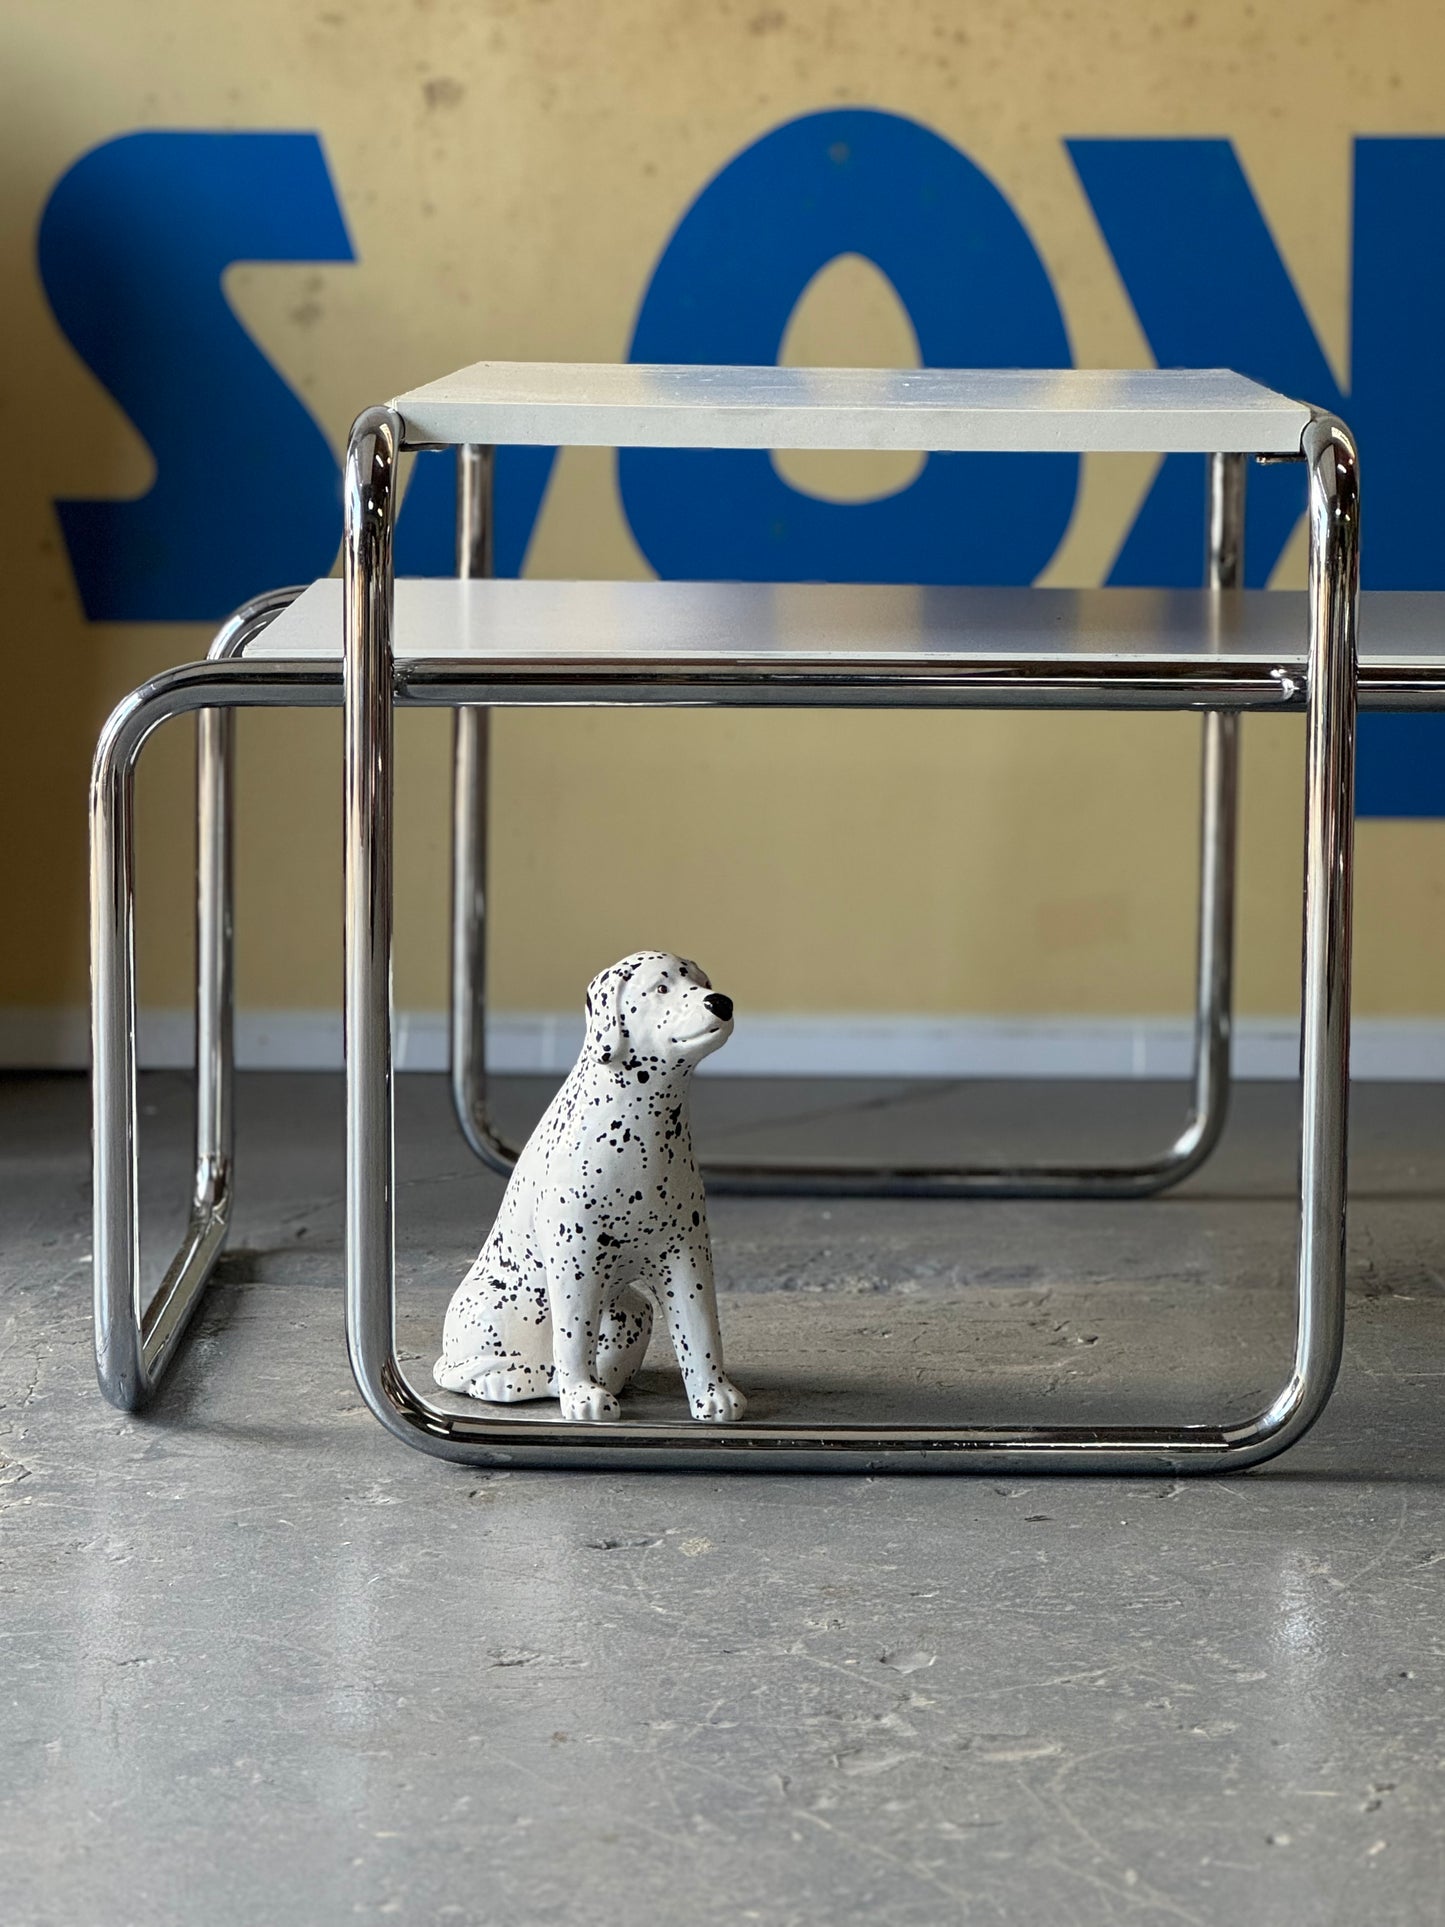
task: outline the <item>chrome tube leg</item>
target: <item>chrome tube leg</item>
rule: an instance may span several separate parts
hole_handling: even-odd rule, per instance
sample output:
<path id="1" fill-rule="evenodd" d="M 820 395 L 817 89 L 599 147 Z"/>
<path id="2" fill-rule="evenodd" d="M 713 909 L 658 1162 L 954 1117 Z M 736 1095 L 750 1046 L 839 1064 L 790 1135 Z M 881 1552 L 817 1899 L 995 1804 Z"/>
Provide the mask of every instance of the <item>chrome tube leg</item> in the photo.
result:
<path id="1" fill-rule="evenodd" d="M 486 1004 L 486 922 L 490 712 L 470 706 L 456 709 L 453 725 L 451 949 L 450 958 L 450 1084 L 455 1115 L 469 1147 L 484 1163 L 506 1174 L 516 1153 L 495 1134 L 488 1117 L 485 1042 Z"/>
<path id="2" fill-rule="evenodd" d="M 1240 718 L 1233 713 L 1211 712 L 1204 717 L 1201 766 L 1200 877 L 1192 1103 L 1185 1129 L 1174 1148 L 1181 1175 L 1202 1165 L 1217 1144 L 1225 1125 L 1230 1092 L 1237 859 Z M 1208 459 L 1207 586 L 1217 599 L 1243 587 L 1246 458 L 1240 454 L 1213 454 Z"/>
<path id="3" fill-rule="evenodd" d="M 195 1025 L 196 1047 L 196 1201 L 224 1211 L 228 1208 L 234 1143 L 234 914 L 233 832 L 234 818 L 234 717 L 230 711 L 208 710 L 197 717 L 197 975 Z"/>
<path id="4" fill-rule="evenodd" d="M 393 634 L 394 582 L 392 543 L 396 462 L 401 443 L 401 423 L 392 410 L 381 408 L 364 412 L 353 427 L 344 476 L 343 585 L 343 689 L 345 752 L 344 839 L 344 1016 L 346 1067 L 346 1315 L 349 1353 L 357 1384 L 368 1405 L 388 1426 L 393 1422 L 391 1395 L 396 1376 L 394 1349 L 394 1131 L 392 1077 L 393 768 L 394 692 Z"/>
<path id="5" fill-rule="evenodd" d="M 233 843 L 235 815 L 234 714 L 228 708 L 203 711 L 197 718 L 197 978 L 196 1001 L 196 1209 L 215 1210 L 228 1218 L 234 1148 L 234 905 Z M 221 629 L 208 652 L 208 661 L 236 660 L 302 591 L 293 587 L 266 593 L 243 606 Z"/>
<path id="6" fill-rule="evenodd" d="M 90 799 L 90 908 L 92 1040 L 94 1320 L 97 1375 L 105 1398 L 123 1409 L 136 1409 L 147 1396 L 141 1329 L 136 1092 L 136 1016 L 134 934 L 134 760 L 117 746 L 118 720 L 114 715 L 98 746 Z"/>
<path id="7" fill-rule="evenodd" d="M 228 712 L 204 709 L 197 717 L 197 932 L 195 1170 L 187 1234 L 149 1306 L 142 1307 L 137 1196 L 134 790 L 135 762 L 153 723 L 139 728 L 136 697 L 117 708 L 98 746 L 91 796 L 91 892 L 95 1323 L 98 1378 L 108 1400 L 124 1409 L 139 1409 L 159 1384 L 209 1278 L 229 1228 L 233 1142 L 232 822 L 233 818 L 232 720 Z M 219 661 L 238 655 L 299 592 L 289 588 L 257 598 L 236 612 L 218 634 L 209 655 Z"/>
<path id="8" fill-rule="evenodd" d="M 1262 1423 L 1280 1427 L 1276 1450 L 1299 1436 L 1322 1410 L 1334 1385 L 1344 1343 L 1355 742 L 1358 677 L 1359 488 L 1357 453 L 1347 428 L 1330 416 L 1312 420 L 1302 439 L 1309 473 L 1309 665 L 1301 1076 L 1301 1184 L 1296 1347 L 1293 1376 Z"/>
<path id="9" fill-rule="evenodd" d="M 488 879 L 490 715 L 485 708 L 466 706 L 457 709 L 454 722 L 452 791 L 452 873 L 450 987 L 450 1074 L 453 1105 L 464 1137 L 475 1154 L 500 1174 L 509 1174 L 519 1150 L 495 1129 L 488 1114 L 486 1060 L 486 914 Z M 458 448 L 456 551 L 458 576 L 463 579 L 489 578 L 494 571 L 494 448 L 466 444 Z"/>

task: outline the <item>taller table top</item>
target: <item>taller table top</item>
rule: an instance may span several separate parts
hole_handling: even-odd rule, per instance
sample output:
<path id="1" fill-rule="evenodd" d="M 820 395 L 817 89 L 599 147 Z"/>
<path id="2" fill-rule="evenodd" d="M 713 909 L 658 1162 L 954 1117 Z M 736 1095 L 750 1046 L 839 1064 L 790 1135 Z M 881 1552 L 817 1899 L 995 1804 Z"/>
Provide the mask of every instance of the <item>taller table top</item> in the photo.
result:
<path id="1" fill-rule="evenodd" d="M 1312 409 L 1228 370 L 891 369 L 481 362 L 394 398 L 408 447 L 486 444 L 679 448 L 902 450 L 925 452 L 1084 452 L 1297 454 Z"/>

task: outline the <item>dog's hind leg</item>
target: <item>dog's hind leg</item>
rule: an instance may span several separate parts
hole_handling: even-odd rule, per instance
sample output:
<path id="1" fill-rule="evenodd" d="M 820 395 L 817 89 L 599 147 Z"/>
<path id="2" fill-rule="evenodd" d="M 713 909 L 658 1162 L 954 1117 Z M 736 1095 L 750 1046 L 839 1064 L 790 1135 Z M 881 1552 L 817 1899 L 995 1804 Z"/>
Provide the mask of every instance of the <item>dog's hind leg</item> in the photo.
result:
<path id="1" fill-rule="evenodd" d="M 597 1380 L 611 1393 L 617 1394 L 632 1380 L 643 1361 L 652 1332 L 653 1310 L 651 1300 L 643 1293 L 624 1286 L 617 1294 L 602 1320 L 597 1351 Z"/>
<path id="2" fill-rule="evenodd" d="M 552 1336 L 544 1276 L 538 1272 L 528 1279 L 517 1264 L 496 1263 L 496 1254 L 486 1250 L 453 1296 L 445 1323 L 442 1355 L 432 1374 L 442 1389 L 499 1404 L 553 1396 Z"/>
<path id="3" fill-rule="evenodd" d="M 487 1359 L 469 1361 L 460 1370 L 454 1369 L 443 1379 L 440 1366 L 434 1374 L 441 1388 L 493 1403 L 510 1403 L 546 1398 L 552 1395 L 553 1367 Z"/>

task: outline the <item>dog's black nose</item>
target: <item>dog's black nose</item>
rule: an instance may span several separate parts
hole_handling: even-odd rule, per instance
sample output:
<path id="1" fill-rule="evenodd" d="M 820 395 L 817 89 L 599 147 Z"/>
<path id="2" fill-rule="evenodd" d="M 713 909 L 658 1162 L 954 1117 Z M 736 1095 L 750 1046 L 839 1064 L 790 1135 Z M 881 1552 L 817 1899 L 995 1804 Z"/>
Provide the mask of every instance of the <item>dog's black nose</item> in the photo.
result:
<path id="1" fill-rule="evenodd" d="M 722 993 L 712 992 L 704 998 L 705 1007 L 722 1021 L 728 1021 L 732 1016 L 734 1007 L 732 999 Z"/>

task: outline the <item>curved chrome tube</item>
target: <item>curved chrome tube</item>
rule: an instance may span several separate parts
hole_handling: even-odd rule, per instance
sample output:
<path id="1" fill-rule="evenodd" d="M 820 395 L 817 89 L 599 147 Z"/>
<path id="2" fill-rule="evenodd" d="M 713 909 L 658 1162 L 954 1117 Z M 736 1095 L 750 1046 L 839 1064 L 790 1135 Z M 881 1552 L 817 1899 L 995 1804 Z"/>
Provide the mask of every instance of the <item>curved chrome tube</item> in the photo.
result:
<path id="1" fill-rule="evenodd" d="M 1210 708 L 1204 715 L 1201 778 L 1199 914 L 1191 1098 L 1183 1129 L 1171 1145 L 1148 1159 L 1112 1164 L 1031 1160 L 1008 1166 L 937 1162 L 910 1168 L 879 1162 L 714 1157 L 703 1164 L 705 1181 L 719 1194 L 801 1196 L 1135 1198 L 1161 1193 L 1202 1167 L 1216 1146 L 1226 1123 L 1230 1090 L 1239 740 L 1237 716 Z M 486 1060 L 486 922 L 490 770 L 489 715 L 483 708 L 458 707 L 454 729 L 450 1021 L 450 1077 L 454 1111 L 466 1142 L 479 1160 L 506 1177 L 521 1150 L 493 1124 L 488 1106 Z M 1211 590 L 1223 595 L 1242 586 L 1246 464 L 1242 454 L 1208 456 L 1206 577 Z M 463 580 L 492 575 L 494 450 L 458 447 L 457 573 Z"/>
<path id="2" fill-rule="evenodd" d="M 344 1026 L 346 1057 L 346 1323 L 352 1370 L 364 1400 L 388 1424 L 400 1375 L 394 1352 L 394 1140 L 392 1079 L 393 737 L 394 728 L 393 559 L 394 494 L 402 425 L 393 410 L 377 408 L 360 415 L 352 430 L 345 467 L 343 499 L 343 695 L 345 743 Z"/>
<path id="3" fill-rule="evenodd" d="M 1129 1472 L 1222 1470 L 1252 1465 L 1286 1448 L 1311 1425 L 1330 1396 L 1342 1344 L 1358 548 L 1358 490 L 1354 447 L 1341 423 L 1316 417 L 1303 440 L 1310 475 L 1311 533 L 1300 1218 L 1295 1355 L 1290 1380 L 1265 1410 L 1238 1425 L 895 1428 L 624 1424 L 591 1427 L 454 1412 L 433 1405 L 405 1379 L 395 1354 L 390 980 L 392 699 L 477 701 L 481 676 L 436 664 L 410 665 L 399 688 L 392 656 L 391 502 L 398 423 L 388 411 L 373 411 L 358 422 L 348 458 L 345 623 L 348 1093 L 347 1322 L 353 1369 L 366 1403 L 394 1435 L 436 1456 L 467 1462 L 614 1466 L 929 1467 Z M 688 676 L 649 671 L 633 679 L 597 665 L 546 675 L 488 661 L 484 698 L 618 701 L 677 700 Z M 744 671 L 695 698 L 780 703 L 837 700 L 841 689 L 886 688 L 862 670 L 774 679 L 750 688 Z M 1039 687 L 1001 662 L 950 680 L 953 701 L 1039 699 Z M 1074 691 L 1085 700 L 1117 695 L 1133 706 L 1155 706 L 1159 696 L 1146 680 L 1105 672 Z M 917 696 L 900 677 L 892 699 L 904 704 Z M 1297 704 L 1294 685 L 1280 689 L 1276 707 Z"/>
<path id="4" fill-rule="evenodd" d="M 233 1156 L 234 1016 L 234 718 L 231 710 L 200 711 L 197 720 L 197 979 L 195 1020 L 196 1104 L 196 1200 L 225 1197 L 229 1192 Z M 216 634 L 208 653 L 209 661 L 235 660 L 301 592 L 298 586 L 258 595 L 233 614 Z"/>
<path id="5" fill-rule="evenodd" d="M 1173 1148 L 1174 1173 L 1165 1181 L 1171 1184 L 1203 1165 L 1217 1144 L 1227 1118 L 1231 1076 L 1239 773 L 1239 715 L 1213 711 L 1204 720 L 1201 769 L 1200 875 L 1193 1102 L 1185 1130 Z M 1239 454 L 1216 454 L 1208 458 L 1208 537 L 1206 559 L 1207 585 L 1213 596 L 1216 631 L 1222 630 L 1223 600 L 1243 587 L 1246 459 Z"/>
<path id="6" fill-rule="evenodd" d="M 682 707 L 841 708 L 855 695 L 862 706 L 895 709 L 934 707 L 1034 710 L 1056 708 L 1054 681 L 1018 674 L 1009 659 L 979 659 L 964 676 L 933 675 L 912 685 L 905 676 L 880 680 L 871 667 L 806 669 L 781 678 L 764 666 L 740 676 L 725 671 L 646 671 L 641 681 L 604 658 L 539 671 L 536 663 L 490 655 L 462 668 L 455 660 L 404 659 L 393 664 L 393 699 L 398 708 L 451 709 L 462 703 L 489 709 L 552 707 Z M 161 672 L 122 700 L 104 731 L 129 744 L 135 730 L 144 737 L 165 721 L 211 708 L 344 708 L 343 672 L 335 659 L 264 655 L 217 662 L 207 658 Z M 1232 713 L 1300 715 L 1308 708 L 1305 676 L 1233 676 L 1202 668 L 1195 678 L 1152 678 L 1117 660 L 1093 664 L 1072 686 L 1091 690 L 1090 710 L 1163 713 L 1219 707 Z M 1414 707 L 1445 708 L 1444 678 L 1416 700 Z"/>
<path id="7" fill-rule="evenodd" d="M 159 1385 L 228 1235 L 230 1213 L 233 1122 L 232 720 L 228 712 L 202 711 L 198 719 L 197 794 L 197 950 L 195 1170 L 187 1233 L 151 1302 L 142 1307 L 136 1171 L 134 903 L 134 767 L 144 741 L 160 719 L 140 691 L 114 712 L 97 747 L 91 791 L 92 1092 L 95 1157 L 93 1258 L 97 1373 L 104 1396 L 123 1409 L 139 1409 Z M 252 599 L 227 620 L 212 643 L 210 658 L 222 662 L 239 654 L 300 592 L 288 588 Z"/>
<path id="8" fill-rule="evenodd" d="M 1334 417 L 1319 414 L 1301 438 L 1309 480 L 1309 673 L 1301 1071 L 1301 1200 L 1295 1369 L 1291 1380 L 1259 1422 L 1284 1446 L 1302 1434 L 1325 1407 L 1337 1376 L 1344 1342 L 1355 754 L 1357 709 L 1360 506 L 1357 450 L 1348 429 Z"/>
<path id="9" fill-rule="evenodd" d="M 487 1099 L 486 1034 L 487 917 L 490 783 L 490 715 L 484 707 L 459 706 L 454 719 L 452 787 L 452 878 L 449 1033 L 451 1090 L 454 1109 L 466 1142 L 481 1161 L 506 1176 L 520 1151 L 491 1124 Z M 456 568 L 459 579 L 488 579 L 494 571 L 494 448 L 468 445 L 457 448 Z"/>

